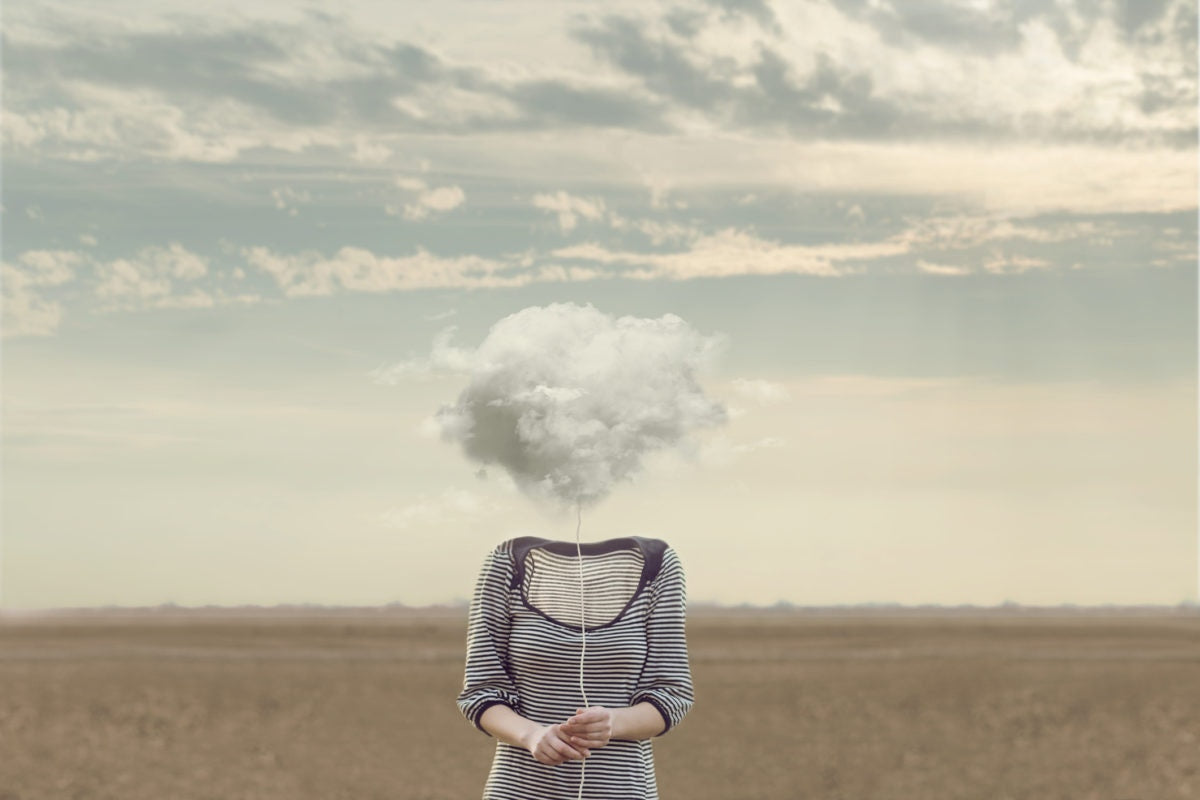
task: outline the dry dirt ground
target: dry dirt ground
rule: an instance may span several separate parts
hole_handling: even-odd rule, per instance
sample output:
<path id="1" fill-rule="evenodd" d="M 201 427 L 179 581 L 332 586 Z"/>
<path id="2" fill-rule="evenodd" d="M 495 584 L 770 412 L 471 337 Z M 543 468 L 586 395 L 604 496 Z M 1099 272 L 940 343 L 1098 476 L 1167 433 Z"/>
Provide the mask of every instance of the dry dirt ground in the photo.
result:
<path id="1" fill-rule="evenodd" d="M 1194 611 L 1136 615 L 874 614 L 716 611 L 689 614 L 688 633 L 697 703 L 681 725 L 654 743 L 663 800 L 817 800 L 1180 800 L 1200 797 L 1200 617 Z M 462 682 L 466 610 L 436 612 L 95 614 L 76 616 L 0 616 L 0 800 L 191 800 L 354 800 L 479 798 L 495 744 L 464 719 L 453 702 Z"/>

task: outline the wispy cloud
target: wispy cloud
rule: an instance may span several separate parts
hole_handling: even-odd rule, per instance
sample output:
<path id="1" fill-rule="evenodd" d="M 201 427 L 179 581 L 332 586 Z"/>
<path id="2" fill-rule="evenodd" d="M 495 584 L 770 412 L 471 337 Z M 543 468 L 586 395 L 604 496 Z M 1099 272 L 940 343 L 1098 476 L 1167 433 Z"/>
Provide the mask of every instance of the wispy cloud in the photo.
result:
<path id="1" fill-rule="evenodd" d="M 464 191 L 457 185 L 430 187 L 423 179 L 407 176 L 402 176 L 395 179 L 395 183 L 398 187 L 416 195 L 412 201 L 404 204 L 402 210 L 393 204 L 386 204 L 385 209 L 388 214 L 402 213 L 405 219 L 413 221 L 425 219 L 432 214 L 448 212 L 462 205 L 466 198 Z"/>
<path id="2" fill-rule="evenodd" d="M 574 230 L 580 217 L 589 220 L 600 220 L 605 214 L 605 204 L 602 199 L 577 197 L 560 190 L 554 193 L 544 193 L 534 195 L 531 202 L 534 207 L 556 215 L 559 228 L 564 233 Z"/>
<path id="3" fill-rule="evenodd" d="M 1090 14 L 1071 5 L 1011 7 L 943 2 L 920 4 L 864 4 L 860 2 L 757 4 L 753 14 L 740 4 L 693 10 L 683 26 L 678 15 L 609 15 L 577 21 L 571 33 L 599 57 L 638 81 L 642 88 L 665 101 L 680 120 L 715 128 L 772 130 L 858 139 L 981 136 L 1019 139 L 1032 136 L 1081 141 L 1102 138 L 1190 145 L 1196 133 L 1195 7 L 1185 0 L 1148 5 L 1143 13 Z"/>
<path id="4" fill-rule="evenodd" d="M 491 515 L 503 510 L 502 506 L 483 495 L 459 488 L 448 488 L 437 494 L 423 493 L 414 501 L 406 505 L 391 507 L 377 516 L 378 523 L 385 527 L 407 530 L 420 526 L 441 527 L 454 522 L 475 518 L 482 515 Z"/>
<path id="5" fill-rule="evenodd" d="M 306 190 L 297 190 L 287 186 L 271 189 L 271 195 L 277 209 L 284 210 L 291 216 L 296 216 L 299 212 L 298 206 L 302 203 L 310 203 L 312 199 L 310 193 Z"/>
<path id="6" fill-rule="evenodd" d="M 709 132 L 787 133 L 862 140 L 975 137 L 1192 146 L 1196 134 L 1195 7 L 1186 0 L 1172 0 L 1132 12 L 1128 3 L 1089 12 L 1072 6 L 975 6 L 948 2 L 912 8 L 900 4 L 822 3 L 691 5 L 668 11 L 579 17 L 558 33 L 557 49 L 589 51 L 605 66 L 588 72 L 535 65 L 523 56 L 539 42 L 512 39 L 509 63 L 474 63 L 414 41 L 388 39 L 345 18 L 309 10 L 300 20 L 173 19 L 120 28 L 99 18 L 41 17 L 15 11 L 6 27 L 5 145 L 67 159 L 136 158 L 230 161 L 257 147 L 295 153 L 310 147 L 335 147 L 355 163 L 379 163 L 398 150 L 399 135 L 569 129 L 619 130 L 681 135 Z"/>
<path id="7" fill-rule="evenodd" d="M 762 379 L 755 379 L 735 378 L 732 382 L 733 388 L 738 395 L 764 405 L 772 405 L 782 403 L 791 399 L 790 393 L 785 385 Z"/>
<path id="8" fill-rule="evenodd" d="M 1195 8 L 1183 0 L 1104 6 L 932 2 L 916 6 L 843 0 L 780 3 L 763 0 L 681 0 L 667 8 L 620 3 L 578 14 L 554 7 L 534 25 L 478 50 L 482 25 L 452 2 L 423 16 L 445 35 L 416 41 L 407 27 L 372 24 L 383 19 L 308 10 L 260 17 L 154 15 L 120 21 L 81 8 L 65 13 L 16 7 L 5 18 L 4 152 L 15 169 L 6 232 L 5 285 L 5 335 L 50 335 L 77 309 L 110 311 L 259 302 L 276 291 L 285 298 L 418 289 L 516 288 L 539 283 L 806 275 L 835 278 L 883 273 L 952 278 L 970 275 L 1019 276 L 1058 269 L 1087 269 L 1107 254 L 1137 267 L 1172 268 L 1195 259 L 1195 224 L 1180 215 L 1196 209 Z M 68 276 L 58 280 L 23 260 L 51 243 L 79 242 Z M 175 202 L 182 210 L 156 221 L 157 243 L 128 219 Z M 81 199 L 73 206 L 52 205 L 42 187 L 70 187 Z M 101 228 L 87 209 L 101 206 L 122 222 Z M 196 215 L 193 202 L 227 210 L 228 218 Z M 222 242 L 222 254 L 196 250 L 205 240 Z M 132 163 L 124 181 L 111 176 Z"/>
<path id="9" fill-rule="evenodd" d="M 572 259 L 628 267 L 622 276 L 640 279 L 664 278 L 677 280 L 704 277 L 726 277 L 738 275 L 799 274 L 833 276 L 856 273 L 862 269 L 857 262 L 906 253 L 909 247 L 902 242 L 894 241 L 816 245 L 790 245 L 763 239 L 749 232 L 730 228 L 697 238 L 688 249 L 669 253 L 621 251 L 594 244 L 575 245 L 554 250 L 551 254 L 562 259 Z"/>
<path id="10" fill-rule="evenodd" d="M 450 343 L 458 327 L 450 326 L 439 332 L 434 338 L 430 354 L 426 356 L 414 357 L 388 365 L 381 365 L 370 371 L 368 376 L 373 383 L 384 385 L 396 385 L 410 378 L 424 380 L 446 374 L 469 374 L 474 364 L 474 353 L 473 349 L 456 347 Z"/>
<path id="11" fill-rule="evenodd" d="M 179 243 L 173 242 L 166 247 L 151 246 L 144 248 L 132 259 L 119 259 L 98 263 L 94 269 L 98 283 L 94 292 L 100 302 L 99 310 L 105 311 L 152 307 L 188 307 L 213 305 L 213 297 L 205 290 L 193 289 L 184 294 L 177 291 L 180 287 L 205 277 L 208 273 L 208 265 L 205 259 L 187 250 Z"/>
<path id="12" fill-rule="evenodd" d="M 783 448 L 786 444 L 786 440 L 777 436 L 766 436 L 750 441 L 736 441 L 725 434 L 717 434 L 701 445 L 698 454 L 698 460 L 703 466 L 722 468 L 735 464 L 748 454 L 756 451 Z"/>
<path id="13" fill-rule="evenodd" d="M 562 280 L 568 277 L 560 271 L 541 271 L 524 269 L 525 264 L 476 256 L 440 257 L 420 247 L 413 255 L 394 257 L 382 256 L 360 247 L 343 247 L 328 257 L 316 252 L 294 254 L 278 253 L 267 247 L 255 246 L 242 250 L 247 263 L 273 278 L 282 292 L 288 297 L 329 295 L 339 291 L 378 292 L 425 288 L 521 286 L 540 279 Z"/>
<path id="14" fill-rule="evenodd" d="M 75 279 L 79 268 L 84 262 L 84 254 L 75 251 L 53 250 L 31 250 L 20 254 L 15 263 L 4 262 L 0 265 L 3 281 L 3 311 L 0 321 L 4 336 L 44 336 L 52 334 L 58 327 L 62 318 L 62 308 L 59 302 L 47 298 L 44 293 L 48 288 L 62 285 Z"/>
<path id="15" fill-rule="evenodd" d="M 916 263 L 918 270 L 924 273 L 935 275 L 956 276 L 969 275 L 973 270 L 964 266 L 933 262 L 923 259 L 918 259 Z"/>
<path id="16" fill-rule="evenodd" d="M 149 244 L 126 258 L 98 259 L 89 251 L 67 250 L 30 250 L 20 253 L 14 262 L 3 262 L 3 306 L 2 333 L 6 337 L 51 335 L 59 329 L 64 317 L 63 300 L 51 296 L 52 291 L 68 283 L 82 287 L 83 299 L 77 301 L 81 307 L 100 313 L 158 308 L 205 308 L 219 305 L 256 303 L 263 299 L 254 292 L 234 293 L 212 280 L 207 258 L 190 251 L 175 241 L 164 246 Z"/>

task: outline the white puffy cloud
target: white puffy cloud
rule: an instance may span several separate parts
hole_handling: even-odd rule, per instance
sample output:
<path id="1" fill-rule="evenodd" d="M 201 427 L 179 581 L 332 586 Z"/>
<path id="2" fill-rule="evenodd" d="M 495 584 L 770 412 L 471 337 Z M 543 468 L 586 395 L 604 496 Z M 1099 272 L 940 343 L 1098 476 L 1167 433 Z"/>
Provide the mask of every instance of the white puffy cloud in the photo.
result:
<path id="1" fill-rule="evenodd" d="M 606 497 L 619 482 L 632 480 L 642 468 L 643 458 L 655 451 L 694 447 L 689 438 L 696 430 L 725 423 L 725 408 L 706 396 L 698 381 L 698 372 L 709 365 L 726 344 L 722 335 L 703 336 L 673 313 L 654 319 L 609 316 L 588 305 L 555 303 L 548 306 L 526 308 L 497 322 L 473 354 L 470 380 L 455 402 L 442 405 L 434 416 L 444 440 L 460 443 L 466 456 L 481 463 L 501 465 L 528 496 L 566 506 L 592 504 Z"/>

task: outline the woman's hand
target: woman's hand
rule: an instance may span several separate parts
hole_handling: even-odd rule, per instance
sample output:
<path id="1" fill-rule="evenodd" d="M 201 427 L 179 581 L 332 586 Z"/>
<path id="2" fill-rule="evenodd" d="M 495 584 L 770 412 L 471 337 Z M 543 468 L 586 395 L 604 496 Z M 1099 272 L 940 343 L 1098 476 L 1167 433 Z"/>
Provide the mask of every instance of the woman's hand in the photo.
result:
<path id="1" fill-rule="evenodd" d="M 529 751 L 538 762 L 549 765 L 557 765 L 569 760 L 582 760 L 590 754 L 588 748 L 570 743 L 566 734 L 562 732 L 560 723 L 542 727 L 534 732 L 528 746 Z"/>
<path id="2" fill-rule="evenodd" d="M 608 744 L 613 734 L 613 715 L 612 710 L 602 706 L 593 706 L 586 709 L 581 708 L 561 726 L 561 732 L 571 744 L 578 748 L 598 748 Z"/>

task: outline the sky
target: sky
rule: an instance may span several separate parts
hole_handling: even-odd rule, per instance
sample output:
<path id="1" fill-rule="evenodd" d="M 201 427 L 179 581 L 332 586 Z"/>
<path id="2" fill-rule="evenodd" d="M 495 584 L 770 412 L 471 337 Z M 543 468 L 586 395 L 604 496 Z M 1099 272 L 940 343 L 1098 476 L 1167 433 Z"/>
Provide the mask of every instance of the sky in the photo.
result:
<path id="1" fill-rule="evenodd" d="M 724 425 L 698 433 L 692 450 L 663 450 L 581 518 L 582 541 L 638 535 L 666 539 L 681 556 L 691 601 L 730 604 L 1172 604 L 1197 601 L 1197 13 L 1182 0 L 704 0 L 443 2 L 230 3 L 10 0 L 2 10 L 0 411 L 0 606 L 17 609 L 113 605 L 432 604 L 467 600 L 484 557 L 499 541 L 526 534 L 574 542 L 576 520 L 534 504 L 500 468 L 485 474 L 429 423 L 466 385 L 437 353 L 478 347 L 498 321 L 526 308 L 573 302 L 615 316 L 676 317 L 727 346 L 698 380 L 730 412 Z"/>

